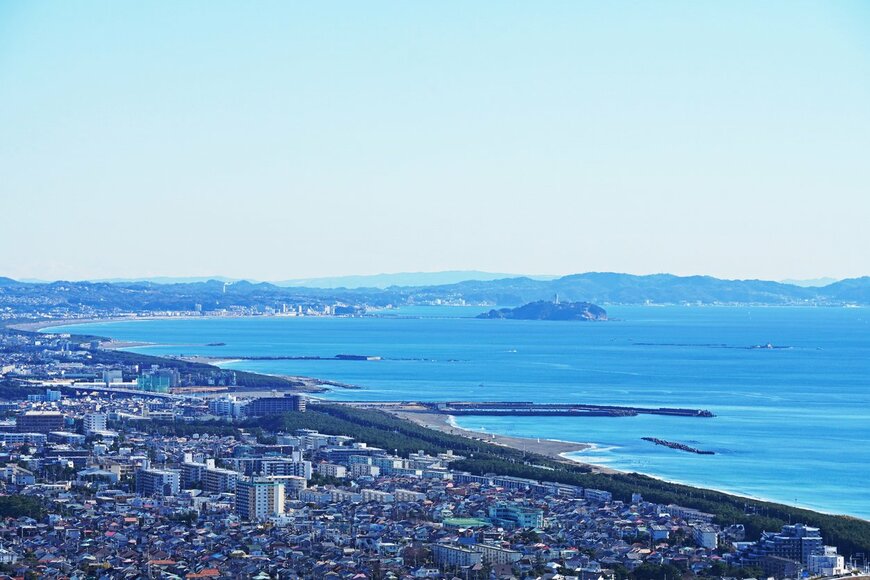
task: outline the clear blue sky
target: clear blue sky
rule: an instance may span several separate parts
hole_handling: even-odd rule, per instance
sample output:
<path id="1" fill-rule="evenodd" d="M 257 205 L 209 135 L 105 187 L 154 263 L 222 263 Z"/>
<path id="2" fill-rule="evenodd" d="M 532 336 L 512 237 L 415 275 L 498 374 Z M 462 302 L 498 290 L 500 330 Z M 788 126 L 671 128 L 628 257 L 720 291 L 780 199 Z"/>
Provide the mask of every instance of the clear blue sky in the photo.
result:
<path id="1" fill-rule="evenodd" d="M 0 275 L 53 279 L 212 274 L 267 279 L 384 272 L 459 269 L 555 274 L 595 270 L 773 278 L 870 275 L 870 3 L 861 1 L 777 2 L 214 2 L 1 2 L 0 13 Z"/>

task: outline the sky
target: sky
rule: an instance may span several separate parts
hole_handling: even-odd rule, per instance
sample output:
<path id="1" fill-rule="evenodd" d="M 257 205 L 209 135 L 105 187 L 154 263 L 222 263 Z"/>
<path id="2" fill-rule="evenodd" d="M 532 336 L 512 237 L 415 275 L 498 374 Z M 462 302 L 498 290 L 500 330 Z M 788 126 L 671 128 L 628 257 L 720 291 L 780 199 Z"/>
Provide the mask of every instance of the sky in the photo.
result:
<path id="1" fill-rule="evenodd" d="M 265 280 L 408 271 L 471 270 L 543 274 L 606 271 L 776 279 L 870 275 L 870 3 L 860 1 L 634 2 L 175 2 L 41 2 L 2 0 L 0 4 L 0 276 L 47 279 L 220 275 Z"/>

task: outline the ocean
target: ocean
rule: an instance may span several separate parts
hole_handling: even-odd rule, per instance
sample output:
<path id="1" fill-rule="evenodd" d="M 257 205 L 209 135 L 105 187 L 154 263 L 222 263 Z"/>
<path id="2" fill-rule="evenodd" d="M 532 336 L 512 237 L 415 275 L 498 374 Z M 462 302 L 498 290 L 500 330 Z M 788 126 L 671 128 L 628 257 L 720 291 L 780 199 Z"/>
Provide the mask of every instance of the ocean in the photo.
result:
<path id="1" fill-rule="evenodd" d="M 131 350 L 151 354 L 185 354 L 232 358 L 240 356 L 326 356 L 359 354 L 383 357 L 377 361 L 320 360 L 234 361 L 222 366 L 271 374 L 305 375 L 362 386 L 359 390 L 335 389 L 321 396 L 337 400 L 500 400 L 703 408 L 716 414 L 713 418 L 651 416 L 570 418 L 514 417 L 459 417 L 459 426 L 487 432 L 592 443 L 592 449 L 571 455 L 577 460 L 764 499 L 870 519 L 870 342 L 870 309 L 749 307 L 607 307 L 611 321 L 578 323 L 473 319 L 482 308 L 422 307 L 386 311 L 378 318 L 218 318 L 111 322 L 46 329 L 47 333 L 66 330 L 156 344 Z M 648 435 L 714 451 L 716 455 L 697 455 L 658 446 L 640 439 Z M 226 346 L 205 346 L 220 341 Z"/>

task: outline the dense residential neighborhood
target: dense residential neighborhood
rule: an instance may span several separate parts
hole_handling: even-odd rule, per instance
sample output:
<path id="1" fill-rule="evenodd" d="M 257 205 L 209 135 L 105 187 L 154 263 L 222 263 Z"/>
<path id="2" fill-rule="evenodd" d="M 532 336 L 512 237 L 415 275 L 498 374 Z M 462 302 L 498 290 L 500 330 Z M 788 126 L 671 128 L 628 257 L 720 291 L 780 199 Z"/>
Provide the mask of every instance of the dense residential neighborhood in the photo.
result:
<path id="1" fill-rule="evenodd" d="M 714 516 L 693 509 L 647 502 L 638 494 L 628 503 L 613 500 L 608 492 L 510 477 L 477 476 L 451 470 L 450 464 L 463 457 L 448 453 L 433 456 L 420 452 L 403 459 L 346 437 L 306 430 L 276 435 L 266 444 L 250 433 L 237 438 L 195 434 L 185 437 L 152 434 L 134 425 L 151 421 L 149 412 L 165 412 L 166 403 L 146 399 L 93 397 L 18 404 L 18 426 L 11 420 L 2 458 L 7 466 L 2 473 L 6 494 L 39 499 L 40 516 L 8 519 L 1 533 L 6 568 L 15 575 L 34 571 L 41 577 L 139 577 L 268 577 L 272 578 L 441 577 L 452 572 L 464 577 L 549 577 L 614 578 L 647 565 L 666 565 L 695 574 L 744 566 L 776 576 L 794 566 L 818 576 L 844 573 L 844 559 L 822 545 L 817 530 L 793 526 L 759 543 L 744 543 L 740 526 L 723 529 L 710 523 Z M 64 431 L 47 424 L 34 433 L 21 433 L 21 419 L 33 413 L 61 417 Z M 208 404 L 181 404 L 178 422 L 198 411 L 200 418 L 209 416 Z M 83 424 L 103 424 L 107 418 L 111 425 L 125 420 L 124 434 L 105 429 L 85 431 Z"/>

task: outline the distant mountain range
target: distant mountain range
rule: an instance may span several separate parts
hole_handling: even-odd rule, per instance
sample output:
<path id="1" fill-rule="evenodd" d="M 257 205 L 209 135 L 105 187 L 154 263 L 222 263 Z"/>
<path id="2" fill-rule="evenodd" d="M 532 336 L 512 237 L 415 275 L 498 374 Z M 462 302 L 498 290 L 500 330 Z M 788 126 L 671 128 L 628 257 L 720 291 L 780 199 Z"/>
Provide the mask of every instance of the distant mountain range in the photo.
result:
<path id="1" fill-rule="evenodd" d="M 818 287 L 807 287 L 762 280 L 724 280 L 706 276 L 683 277 L 666 274 L 640 276 L 615 273 L 584 273 L 553 279 L 535 279 L 528 277 L 513 277 L 485 280 L 469 280 L 448 284 L 351 288 L 315 288 L 240 281 L 231 282 L 214 280 L 179 283 L 131 282 L 72 282 L 28 283 L 0 277 L 0 313 L 5 309 L 13 313 L 75 311 L 98 311 L 102 313 L 116 311 L 192 310 L 198 304 L 205 311 L 238 307 L 267 309 L 289 304 L 318 306 L 338 303 L 375 306 L 421 304 L 483 304 L 496 306 L 514 306 L 557 297 L 566 302 L 591 302 L 597 304 L 734 304 L 787 305 L 870 305 L 870 277 L 849 279 Z"/>
<path id="2" fill-rule="evenodd" d="M 316 288 L 378 288 L 383 289 L 394 286 L 426 286 L 452 284 L 464 281 L 485 281 L 520 277 L 520 274 L 497 273 L 471 270 L 459 270 L 455 271 L 383 273 L 371 275 L 356 275 L 283 280 L 279 281 L 266 281 L 276 286 Z M 163 276 L 151 277 L 94 279 L 86 281 L 97 283 L 126 284 L 147 282 L 157 284 L 176 284 L 199 283 L 213 280 L 231 283 L 244 281 L 255 283 L 263 282 L 258 280 L 226 277 L 217 276 L 185 277 L 171 277 Z M 527 277 L 539 280 L 546 280 L 558 278 L 554 275 L 532 275 Z M 37 279 L 22 279 L 21 282 L 46 284 L 50 281 Z"/>
<path id="3" fill-rule="evenodd" d="M 516 274 L 496 273 L 470 270 L 466 271 L 419 272 L 316 278 L 289 280 L 273 282 L 277 286 L 322 288 L 377 288 L 384 289 L 396 286 L 402 287 L 431 286 L 454 284 L 466 281 L 488 281 L 520 277 Z M 538 280 L 550 280 L 559 276 L 541 275 L 527 277 Z"/>

